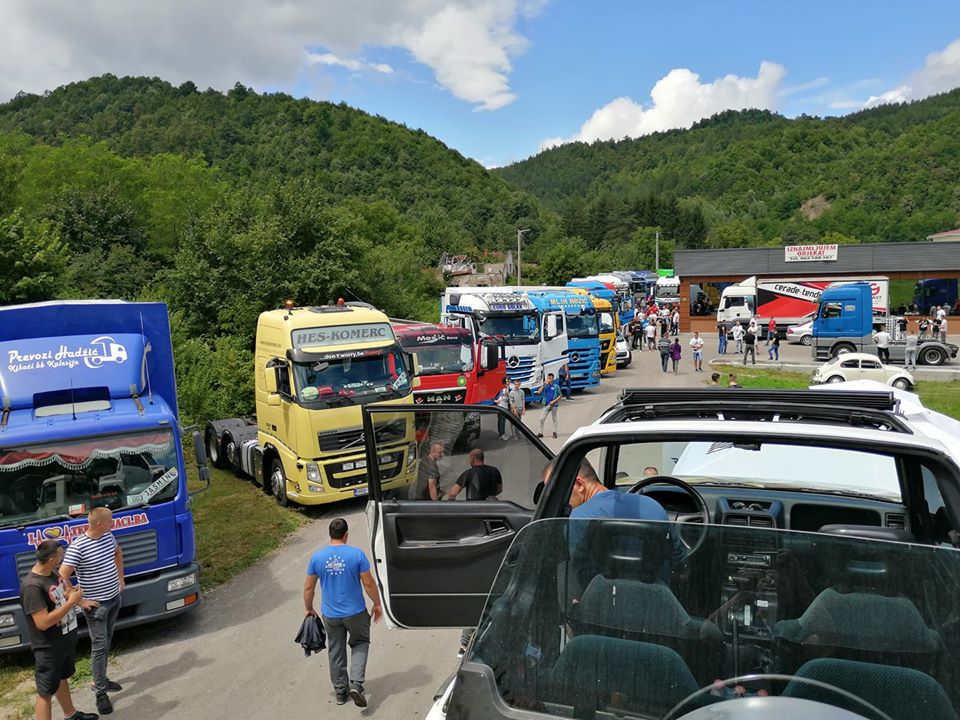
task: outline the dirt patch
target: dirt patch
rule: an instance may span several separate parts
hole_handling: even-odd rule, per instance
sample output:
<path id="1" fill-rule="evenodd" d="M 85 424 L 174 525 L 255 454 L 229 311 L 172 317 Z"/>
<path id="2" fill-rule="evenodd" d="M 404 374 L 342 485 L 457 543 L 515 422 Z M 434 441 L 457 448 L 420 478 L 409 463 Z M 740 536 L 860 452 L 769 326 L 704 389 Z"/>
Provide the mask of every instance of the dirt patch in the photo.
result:
<path id="1" fill-rule="evenodd" d="M 830 207 L 832 203 L 825 195 L 822 194 L 809 199 L 802 203 L 800 209 L 800 213 L 808 220 L 814 220 L 820 217 Z"/>

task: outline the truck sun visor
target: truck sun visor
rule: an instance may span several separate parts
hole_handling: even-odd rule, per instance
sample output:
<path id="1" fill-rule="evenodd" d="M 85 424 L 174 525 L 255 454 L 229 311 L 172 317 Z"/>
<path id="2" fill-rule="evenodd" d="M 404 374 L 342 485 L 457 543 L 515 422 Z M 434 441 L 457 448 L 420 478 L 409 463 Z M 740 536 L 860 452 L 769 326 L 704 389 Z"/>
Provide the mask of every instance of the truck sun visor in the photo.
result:
<path id="1" fill-rule="evenodd" d="M 0 342 L 0 393 L 9 400 L 11 410 L 34 407 L 35 398 L 43 398 L 53 393 L 70 392 L 71 385 L 75 394 L 81 391 L 100 393 L 96 399 L 126 398 L 131 396 L 131 385 L 143 393 L 147 352 L 142 334 L 117 334 L 108 335 L 75 335 L 45 338 L 30 338 Z"/>

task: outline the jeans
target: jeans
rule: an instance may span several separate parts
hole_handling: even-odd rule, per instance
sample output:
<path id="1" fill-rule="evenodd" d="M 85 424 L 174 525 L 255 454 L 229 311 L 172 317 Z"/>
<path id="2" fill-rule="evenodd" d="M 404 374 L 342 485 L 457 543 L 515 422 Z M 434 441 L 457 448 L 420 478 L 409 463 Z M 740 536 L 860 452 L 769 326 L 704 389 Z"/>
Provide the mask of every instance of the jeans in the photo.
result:
<path id="1" fill-rule="evenodd" d="M 743 364 L 746 365 L 748 356 L 752 359 L 752 364 L 756 364 L 755 347 L 754 345 L 745 345 L 743 353 Z"/>
<path id="2" fill-rule="evenodd" d="M 558 406 L 555 404 L 552 405 L 548 404 L 543 407 L 539 427 L 539 431 L 542 436 L 546 419 L 550 416 L 552 418 L 553 426 L 553 432 L 556 436 L 558 432 Z"/>
<path id="3" fill-rule="evenodd" d="M 506 426 L 506 419 L 498 414 L 497 419 L 497 432 L 498 436 L 502 438 L 505 434 Z"/>
<path id="4" fill-rule="evenodd" d="M 726 354 L 727 344 L 727 338 L 725 334 L 719 336 L 718 349 L 718 354 Z"/>
<path id="5" fill-rule="evenodd" d="M 905 368 L 911 370 L 916 370 L 917 349 L 905 349 Z"/>
<path id="6" fill-rule="evenodd" d="M 884 347 L 878 347 L 878 356 L 881 362 L 889 362 L 889 349 Z"/>
<path id="7" fill-rule="evenodd" d="M 346 694 L 351 686 L 362 688 L 365 677 L 365 671 L 369 649 L 370 631 L 370 614 L 365 610 L 360 613 L 344 618 L 330 618 L 323 615 L 322 619 L 326 633 L 330 676 L 335 692 L 341 696 Z M 348 676 L 347 665 L 347 646 L 350 646 L 350 671 Z"/>
<path id="8" fill-rule="evenodd" d="M 91 643 L 91 666 L 96 694 L 106 693 L 108 685 L 107 674 L 107 663 L 110 650 L 115 623 L 121 606 L 121 595 L 107 601 L 101 601 L 99 607 L 83 611 L 88 626 Z"/>
<path id="9" fill-rule="evenodd" d="M 572 392 L 570 383 L 569 376 L 565 377 L 561 376 L 558 382 L 561 391 L 566 398 L 570 400 Z"/>
<path id="10" fill-rule="evenodd" d="M 695 370 L 702 370 L 702 351 L 693 351 L 693 358 Z"/>
<path id="11" fill-rule="evenodd" d="M 773 345 L 769 347 L 768 353 L 770 360 L 779 360 L 779 345 Z"/>
<path id="12" fill-rule="evenodd" d="M 741 339 L 736 339 L 735 342 L 735 350 L 738 354 L 742 352 L 743 352 L 743 340 Z"/>
<path id="13" fill-rule="evenodd" d="M 671 358 L 672 365 L 672 369 L 675 375 L 678 373 L 679 359 L 677 359 Z"/>

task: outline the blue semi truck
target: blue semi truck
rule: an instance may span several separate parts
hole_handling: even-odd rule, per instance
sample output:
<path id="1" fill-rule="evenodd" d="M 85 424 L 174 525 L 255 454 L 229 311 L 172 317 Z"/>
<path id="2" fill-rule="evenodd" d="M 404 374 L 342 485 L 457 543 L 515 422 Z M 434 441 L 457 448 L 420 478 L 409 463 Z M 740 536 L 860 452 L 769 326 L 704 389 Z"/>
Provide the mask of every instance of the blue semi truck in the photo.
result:
<path id="1" fill-rule="evenodd" d="M 27 648 L 26 621 L 18 600 L 20 579 L 35 562 L 35 546 L 48 538 L 68 543 L 86 530 L 88 512 L 99 506 L 113 511 L 113 531 L 124 555 L 125 587 L 118 628 L 172 616 L 197 606 L 200 576 L 176 395 L 168 311 L 164 304 L 97 300 L 41 303 L 0 308 L 0 631 L 0 653 Z M 201 437 L 193 436 L 201 480 L 209 483 Z"/>
<path id="2" fill-rule="evenodd" d="M 598 386 L 601 380 L 600 369 L 600 358 L 599 317 L 589 296 L 578 294 L 562 289 L 551 289 L 537 290 L 534 289 L 524 292 L 539 313 L 544 314 L 558 310 L 564 311 L 566 323 L 568 348 L 566 356 L 571 388 L 577 390 Z"/>

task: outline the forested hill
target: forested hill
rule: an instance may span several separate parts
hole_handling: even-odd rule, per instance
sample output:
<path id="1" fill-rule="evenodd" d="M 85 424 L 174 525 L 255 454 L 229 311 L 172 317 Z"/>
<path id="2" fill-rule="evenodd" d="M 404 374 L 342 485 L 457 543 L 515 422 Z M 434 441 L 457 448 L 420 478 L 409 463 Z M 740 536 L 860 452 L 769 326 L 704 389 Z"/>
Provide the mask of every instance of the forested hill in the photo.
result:
<path id="1" fill-rule="evenodd" d="M 306 178 L 332 198 L 387 202 L 414 220 L 423 221 L 433 251 L 502 247 L 513 238 L 517 224 L 542 230 L 539 203 L 427 134 L 341 104 L 295 99 L 283 94 L 257 94 L 238 84 L 226 94 L 212 90 L 200 91 L 191 81 L 176 87 L 158 78 L 104 76 L 64 86 L 43 95 L 21 95 L 0 107 L 0 131 L 21 130 L 44 144 L 57 144 L 61 136 L 102 140 L 120 156 L 146 157 L 168 152 L 200 159 L 221 170 L 232 180 L 262 187 L 293 178 Z"/>
<path id="2" fill-rule="evenodd" d="M 691 238 L 675 237 L 678 244 L 716 246 L 815 241 L 829 232 L 864 242 L 918 240 L 930 233 L 957 226 L 960 215 L 960 89 L 910 104 L 884 106 L 838 118 L 803 117 L 792 119 L 757 110 L 723 112 L 688 129 L 664 132 L 630 140 L 570 144 L 547 150 L 529 159 L 496 171 L 500 177 L 530 192 L 564 216 L 566 234 L 584 236 L 589 245 L 599 245 L 613 230 L 602 219 L 643 198 L 670 198 L 683 207 L 700 209 L 710 232 Z"/>

